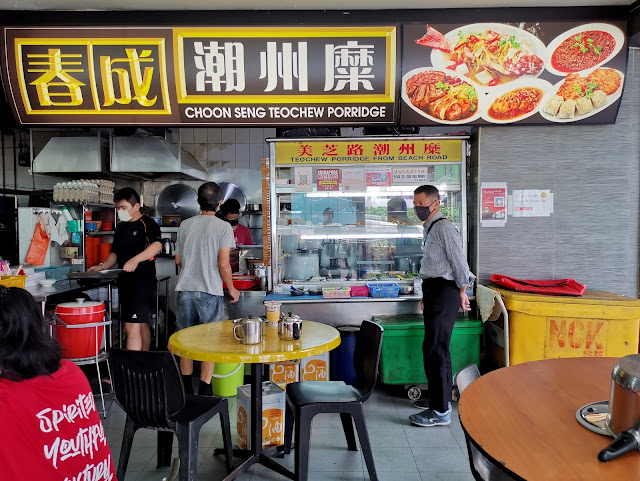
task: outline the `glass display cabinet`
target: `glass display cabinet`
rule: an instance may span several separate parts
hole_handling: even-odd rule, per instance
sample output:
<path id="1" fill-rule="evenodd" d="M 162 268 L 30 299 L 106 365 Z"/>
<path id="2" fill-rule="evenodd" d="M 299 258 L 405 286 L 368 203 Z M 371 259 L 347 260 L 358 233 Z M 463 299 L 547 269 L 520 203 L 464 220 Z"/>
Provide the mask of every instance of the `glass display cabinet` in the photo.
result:
<path id="1" fill-rule="evenodd" d="M 362 285 L 369 281 L 389 281 L 413 285 L 412 278 L 418 275 L 422 255 L 423 227 L 413 210 L 413 191 L 420 185 L 429 183 L 440 190 L 442 212 L 453 222 L 461 234 L 465 251 L 467 234 L 466 177 L 467 141 L 462 138 L 361 138 L 353 139 L 331 138 L 327 139 L 279 139 L 271 142 L 271 202 L 270 209 L 272 249 L 272 289 L 274 293 L 289 293 L 290 286 L 325 285 Z"/>

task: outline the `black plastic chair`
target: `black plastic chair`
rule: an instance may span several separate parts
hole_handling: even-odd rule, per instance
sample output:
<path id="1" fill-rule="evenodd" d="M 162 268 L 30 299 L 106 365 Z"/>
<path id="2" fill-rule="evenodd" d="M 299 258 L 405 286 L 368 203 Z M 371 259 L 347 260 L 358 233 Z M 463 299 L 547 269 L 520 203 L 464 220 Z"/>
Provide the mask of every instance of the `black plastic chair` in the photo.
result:
<path id="1" fill-rule="evenodd" d="M 349 451 L 357 451 L 357 447 L 353 427 L 354 420 L 371 481 L 377 481 L 375 466 L 364 416 L 363 404 L 370 396 L 375 386 L 380 358 L 383 334 L 383 328 L 375 322 L 363 321 L 355 347 L 354 356 L 354 365 L 356 373 L 356 379 L 353 385 L 348 385 L 341 381 L 306 381 L 288 384 L 286 390 L 286 394 L 289 411 L 285 419 L 285 454 L 290 452 L 295 417 L 295 480 L 306 481 L 308 477 L 309 455 L 312 418 L 319 413 L 340 413 Z"/>
<path id="2" fill-rule="evenodd" d="M 222 427 L 227 472 L 233 471 L 233 458 L 227 398 L 185 395 L 181 375 L 174 356 L 169 352 L 146 352 L 112 349 L 110 356 L 116 400 L 127 415 L 121 451 L 116 475 L 120 481 L 124 480 L 134 436 L 137 430 L 143 428 L 171 432 L 177 434 L 180 463 L 179 472 L 179 481 L 195 481 L 196 477 L 199 434 L 203 425 L 215 415 L 219 414 Z"/>
<path id="3" fill-rule="evenodd" d="M 476 481 L 506 481 L 513 478 L 508 476 L 483 455 L 481 451 L 471 442 L 465 430 L 465 437 L 469 458 L 471 473 Z M 457 387 L 460 396 L 468 385 L 480 377 L 480 373 L 476 364 L 470 364 L 463 368 L 455 374 L 453 382 Z"/>

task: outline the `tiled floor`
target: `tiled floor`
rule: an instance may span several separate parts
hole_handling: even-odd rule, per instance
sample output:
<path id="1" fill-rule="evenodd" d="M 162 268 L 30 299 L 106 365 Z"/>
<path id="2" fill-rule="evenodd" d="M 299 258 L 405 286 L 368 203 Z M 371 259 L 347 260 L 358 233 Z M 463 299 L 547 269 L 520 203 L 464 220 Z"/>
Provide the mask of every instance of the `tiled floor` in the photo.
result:
<path id="1" fill-rule="evenodd" d="M 448 426 L 422 428 L 411 425 L 407 417 L 417 411 L 402 392 L 393 393 L 379 387 L 365 404 L 366 419 L 373 450 L 379 481 L 430 481 L 435 480 L 458 481 L 473 481 L 468 462 L 463 432 L 458 419 L 456 403 L 452 415 L 452 423 Z M 314 417 L 311 446 L 309 481 L 337 480 L 342 481 L 369 480 L 368 473 L 361 452 L 349 452 L 346 448 L 346 443 L 338 415 L 321 414 Z M 156 431 L 140 430 L 136 435 L 125 479 L 120 481 L 161 481 L 169 473 L 169 468 L 156 469 Z M 213 456 L 213 448 L 222 446 L 220 423 L 217 415 L 203 427 L 200 435 L 198 480 L 215 481 L 224 477 L 224 458 Z M 123 411 L 114 403 L 107 416 L 103 421 L 116 466 L 119 457 L 125 418 Z M 236 479 L 242 481 L 278 481 L 286 478 L 257 465 Z M 229 398 L 233 440 L 235 444 L 236 398 Z M 293 453 L 283 460 L 277 459 L 293 471 Z M 177 444 L 175 440 L 173 457 L 177 457 Z"/>

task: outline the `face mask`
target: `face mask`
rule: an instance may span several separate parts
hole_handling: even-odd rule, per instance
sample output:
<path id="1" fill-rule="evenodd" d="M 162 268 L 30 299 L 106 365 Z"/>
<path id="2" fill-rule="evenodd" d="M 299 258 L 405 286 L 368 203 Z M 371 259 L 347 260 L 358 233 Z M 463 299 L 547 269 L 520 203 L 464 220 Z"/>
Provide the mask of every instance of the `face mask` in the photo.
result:
<path id="1" fill-rule="evenodd" d="M 119 220 L 123 222 L 127 222 L 131 220 L 133 218 L 132 217 L 127 210 L 119 210 L 117 211 Z"/>
<path id="2" fill-rule="evenodd" d="M 424 222 L 431 215 L 431 211 L 430 207 L 436 202 L 434 201 L 428 206 L 415 206 L 414 208 L 416 215 L 419 219 L 420 220 Z"/>
<path id="3" fill-rule="evenodd" d="M 233 219 L 235 220 L 227 220 L 227 221 L 231 226 L 235 226 L 238 225 L 239 221 L 238 219 Z"/>

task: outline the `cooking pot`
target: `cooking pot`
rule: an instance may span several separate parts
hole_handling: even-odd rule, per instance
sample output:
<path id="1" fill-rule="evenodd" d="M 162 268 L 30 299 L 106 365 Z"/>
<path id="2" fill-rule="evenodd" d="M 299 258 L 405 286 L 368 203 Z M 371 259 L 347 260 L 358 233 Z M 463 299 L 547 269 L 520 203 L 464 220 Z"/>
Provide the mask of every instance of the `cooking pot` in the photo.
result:
<path id="1" fill-rule="evenodd" d="M 608 447 L 599 453 L 598 459 L 603 462 L 609 461 L 627 452 L 640 448 L 640 354 L 634 354 L 622 358 L 613 368 L 612 375 L 611 391 L 609 405 L 610 410 L 607 425 L 608 429 L 617 437 Z"/>
<path id="2" fill-rule="evenodd" d="M 299 340 L 301 336 L 302 324 L 302 320 L 299 316 L 289 313 L 289 316 L 284 316 L 279 319 L 278 324 L 278 336 L 280 340 L 287 341 L 292 341 Z"/>
<path id="3" fill-rule="evenodd" d="M 180 226 L 181 220 L 181 216 L 179 215 L 163 215 L 162 218 L 162 226 L 167 227 L 176 227 Z"/>
<path id="4" fill-rule="evenodd" d="M 411 260 L 409 257 L 396 257 L 394 258 L 395 266 L 395 270 L 399 271 L 410 272 Z"/>
<path id="5" fill-rule="evenodd" d="M 283 258 L 284 278 L 292 280 L 305 280 L 310 278 L 319 276 L 319 258 L 317 253 L 297 253 Z"/>
<path id="6" fill-rule="evenodd" d="M 234 321 L 235 324 L 233 329 L 234 337 L 243 344 L 257 344 L 262 341 L 264 334 L 263 319 L 256 317 L 248 317 L 250 318 L 245 318 Z"/>

